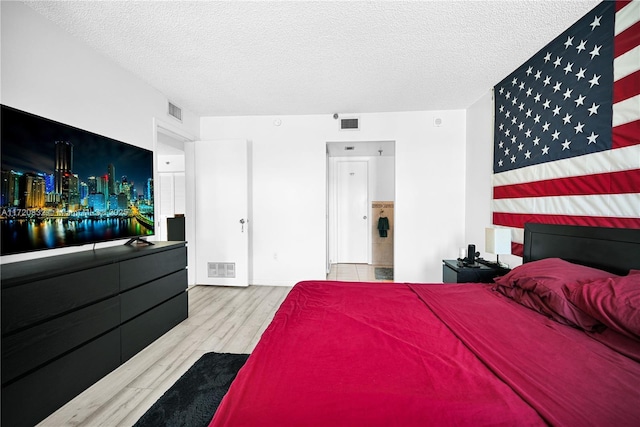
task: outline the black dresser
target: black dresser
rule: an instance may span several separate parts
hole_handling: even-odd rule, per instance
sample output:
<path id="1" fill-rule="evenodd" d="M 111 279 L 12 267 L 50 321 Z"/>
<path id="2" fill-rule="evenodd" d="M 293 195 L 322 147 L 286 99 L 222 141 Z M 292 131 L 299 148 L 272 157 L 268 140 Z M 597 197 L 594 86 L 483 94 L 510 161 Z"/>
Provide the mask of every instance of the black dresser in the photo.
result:
<path id="1" fill-rule="evenodd" d="M 24 426 L 36 424 L 182 321 L 188 317 L 187 278 L 187 250 L 185 242 L 156 242 L 151 246 L 120 246 L 0 265 L 2 292 L 1 298 L 2 360 L 2 426 Z"/>

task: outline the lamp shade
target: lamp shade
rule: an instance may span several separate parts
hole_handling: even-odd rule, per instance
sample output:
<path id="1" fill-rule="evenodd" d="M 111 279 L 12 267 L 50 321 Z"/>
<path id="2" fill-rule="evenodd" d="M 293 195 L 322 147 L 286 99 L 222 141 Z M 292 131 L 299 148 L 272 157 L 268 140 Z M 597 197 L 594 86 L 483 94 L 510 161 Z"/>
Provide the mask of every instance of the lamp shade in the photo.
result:
<path id="1" fill-rule="evenodd" d="M 485 228 L 485 251 L 489 253 L 498 254 L 511 254 L 511 232 L 509 229 L 491 228 Z"/>

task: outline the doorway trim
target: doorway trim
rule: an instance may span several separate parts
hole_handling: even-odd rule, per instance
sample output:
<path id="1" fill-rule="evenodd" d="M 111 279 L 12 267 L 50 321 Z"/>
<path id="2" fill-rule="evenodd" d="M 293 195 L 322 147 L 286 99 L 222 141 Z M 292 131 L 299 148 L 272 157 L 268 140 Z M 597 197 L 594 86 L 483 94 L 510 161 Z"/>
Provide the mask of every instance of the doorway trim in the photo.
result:
<path id="1" fill-rule="evenodd" d="M 393 157 L 393 171 L 392 178 L 393 182 L 389 184 L 391 188 L 386 190 L 388 194 L 382 195 L 377 194 L 377 189 L 373 188 L 370 180 L 368 198 L 369 204 L 376 199 L 382 198 L 395 201 L 395 181 L 396 177 L 395 168 L 396 161 L 395 156 L 395 140 L 367 141 L 326 141 L 326 178 L 327 184 L 326 205 L 326 274 L 330 271 L 331 265 L 336 263 L 336 254 L 337 236 L 336 218 L 337 212 L 336 205 L 336 188 L 335 165 L 336 159 L 359 161 L 367 160 L 369 165 L 367 169 L 372 170 L 372 160 L 380 156 Z M 372 238 L 368 235 L 368 264 L 372 264 Z M 366 214 L 369 216 L 368 222 L 372 221 L 370 211 Z M 356 149 L 350 150 L 346 147 L 352 146 Z M 373 174 L 378 174 L 377 169 Z M 393 194 L 389 198 L 389 192 Z M 343 154 L 348 151 L 348 155 Z"/>
<path id="2" fill-rule="evenodd" d="M 152 117 L 152 125 L 154 164 L 153 178 L 154 180 L 154 198 L 160 197 L 159 187 L 155 187 L 161 183 L 160 174 L 158 170 L 158 134 L 161 133 L 181 142 L 185 153 L 185 190 L 186 194 L 185 209 L 185 235 L 186 239 L 189 243 L 189 250 L 187 251 L 188 265 L 195 265 L 195 224 L 194 219 L 195 207 L 193 193 L 195 178 L 193 170 L 193 147 L 189 148 L 189 143 L 193 143 L 196 139 L 194 135 L 174 125 L 156 117 Z M 154 215 L 155 227 L 166 227 L 160 223 L 160 204 L 158 200 L 154 200 Z M 195 272 L 188 269 L 188 285 L 195 285 Z M 159 232 L 154 235 L 159 236 Z"/>

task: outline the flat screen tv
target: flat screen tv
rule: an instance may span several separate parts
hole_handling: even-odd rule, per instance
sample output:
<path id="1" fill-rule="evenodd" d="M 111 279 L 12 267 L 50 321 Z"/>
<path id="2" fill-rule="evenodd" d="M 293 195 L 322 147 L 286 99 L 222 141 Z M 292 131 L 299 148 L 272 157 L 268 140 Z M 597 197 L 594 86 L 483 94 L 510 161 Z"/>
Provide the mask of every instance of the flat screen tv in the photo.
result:
<path id="1" fill-rule="evenodd" d="M 154 235 L 153 155 L 151 151 L 2 105 L 1 110 L 1 205 L 0 209 L 1 255 L 13 254 L 128 238 L 133 239 Z"/>

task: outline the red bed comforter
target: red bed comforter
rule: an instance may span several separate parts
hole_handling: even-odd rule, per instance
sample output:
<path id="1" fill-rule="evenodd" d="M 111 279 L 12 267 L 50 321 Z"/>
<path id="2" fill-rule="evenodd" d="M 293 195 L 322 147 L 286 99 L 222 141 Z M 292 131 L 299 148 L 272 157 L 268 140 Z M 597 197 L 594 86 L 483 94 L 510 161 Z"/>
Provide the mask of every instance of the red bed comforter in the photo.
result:
<path id="1" fill-rule="evenodd" d="M 603 425 L 638 425 L 640 418 L 640 364 L 613 351 L 579 331 L 556 323 L 493 292 L 488 285 L 428 285 L 334 282 L 297 283 L 283 303 L 215 414 L 210 426 L 491 426 L 564 425 L 568 426 Z"/>

